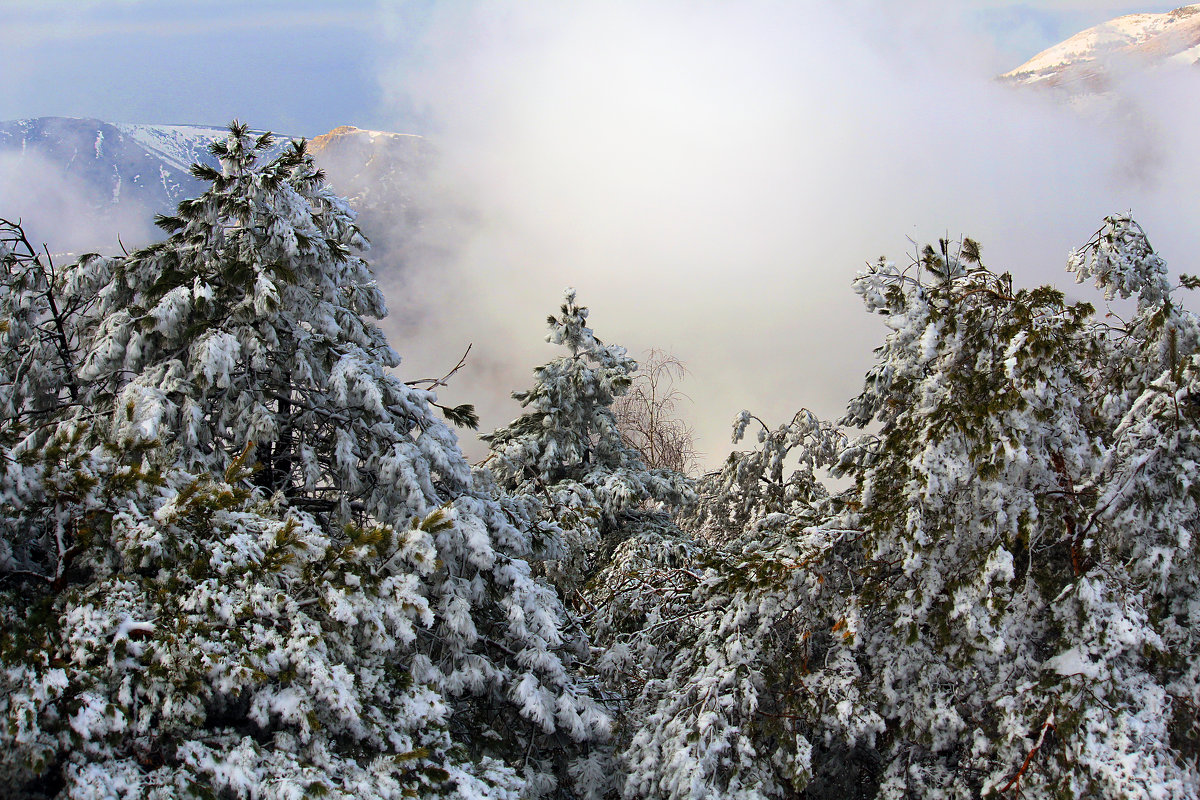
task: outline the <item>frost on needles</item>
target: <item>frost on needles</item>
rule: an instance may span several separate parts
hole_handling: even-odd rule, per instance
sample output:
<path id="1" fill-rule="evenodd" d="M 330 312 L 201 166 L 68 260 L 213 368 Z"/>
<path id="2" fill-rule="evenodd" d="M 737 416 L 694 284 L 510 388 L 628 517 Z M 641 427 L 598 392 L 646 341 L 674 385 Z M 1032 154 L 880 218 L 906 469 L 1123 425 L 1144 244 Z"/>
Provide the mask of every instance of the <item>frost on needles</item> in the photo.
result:
<path id="1" fill-rule="evenodd" d="M 1178 303 L 1162 262 L 1132 219 L 1116 215 L 1068 262 L 1071 270 L 1109 295 L 1137 298 L 1131 319 L 1103 318 L 1049 286 L 1023 290 L 982 264 L 978 244 L 929 246 L 907 269 L 882 261 L 859 275 L 853 287 L 889 329 L 860 393 L 841 424 L 869 431 L 853 438 L 804 412 L 776 430 L 762 426 L 757 450 L 733 455 L 721 471 L 702 480 L 698 508 L 684 522 L 709 549 L 688 571 L 674 569 L 668 627 L 638 633 L 633 641 L 652 658 L 652 710 L 626 750 L 626 797 L 913 798 L 1035 797 L 1192 798 L 1199 796 L 1200 592 L 1196 467 L 1200 460 L 1200 324 Z M 854 484 L 834 495 L 813 484 L 813 466 L 827 466 Z M 734 427 L 736 441 L 755 420 L 745 412 Z"/>
<path id="2" fill-rule="evenodd" d="M 13 223 L 0 223 L 0 795 L 22 798 L 530 798 L 951 799 L 1021 797 L 1200 798 L 1200 481 L 1200 321 L 1181 305 L 1164 263 L 1133 219 L 1115 215 L 1067 261 L 1071 273 L 1132 310 L 1103 316 L 1048 286 L 1026 289 L 986 265 L 972 240 L 927 247 L 906 268 L 881 260 L 856 277 L 853 288 L 888 327 L 862 389 L 836 424 L 804 411 L 774 428 L 745 411 L 734 422 L 734 442 L 757 432 L 757 444 L 696 481 L 643 463 L 611 411 L 637 369 L 623 349 L 597 340 L 572 292 L 550 324 L 550 340 L 568 352 L 536 369 L 519 419 L 490 435 L 488 464 L 470 469 L 433 393 L 396 377 L 399 360 L 374 322 L 386 312 L 351 211 L 327 186 L 300 142 L 266 162 L 268 141 L 237 125 L 213 149 L 221 169 L 195 168 L 211 188 L 159 222 L 168 238 L 127 256 L 54 264 Z"/>
<path id="3" fill-rule="evenodd" d="M 381 293 L 359 251 L 365 245 L 346 202 L 331 192 L 300 141 L 269 163 L 259 158 L 271 141 L 237 125 L 212 149 L 222 168 L 194 168 L 211 188 L 159 222 L 169 237 L 123 258 L 86 257 L 62 269 L 36 254 L 15 225 L 3 227 L 2 460 L 0 566 L 0 786 L 6 796 L 93 798 L 255 797 L 517 797 L 529 785 L 554 786 L 556 773 L 587 775 L 588 744 L 606 738 L 610 720 L 579 680 L 556 593 L 531 575 L 532 521 L 512 512 L 522 506 L 480 491 L 429 391 L 408 386 L 391 371 L 400 362 L 373 321 L 386 313 Z"/>
<path id="4" fill-rule="evenodd" d="M 546 527 L 556 535 L 548 536 L 542 566 L 563 592 L 571 596 L 606 564 L 614 549 L 647 522 L 666 522 L 666 512 L 680 509 L 694 498 L 691 481 L 674 470 L 646 467 L 639 452 L 622 435 L 613 406 L 615 400 L 629 390 L 638 365 L 620 345 L 604 344 L 587 324 L 589 309 L 577 304 L 575 290 L 567 290 L 559 316 L 549 316 L 547 342 L 565 347 L 569 353 L 534 369 L 535 385 L 512 395 L 527 411 L 508 425 L 484 437 L 491 447 L 487 466 L 506 491 L 539 499 Z"/>

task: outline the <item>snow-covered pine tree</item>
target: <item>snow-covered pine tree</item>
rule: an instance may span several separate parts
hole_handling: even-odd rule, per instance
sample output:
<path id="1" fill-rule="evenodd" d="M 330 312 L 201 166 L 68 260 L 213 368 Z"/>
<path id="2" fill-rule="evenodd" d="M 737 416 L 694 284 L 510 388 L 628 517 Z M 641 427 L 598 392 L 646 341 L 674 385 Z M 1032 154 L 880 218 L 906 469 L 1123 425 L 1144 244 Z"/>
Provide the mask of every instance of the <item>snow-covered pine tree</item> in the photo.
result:
<path id="1" fill-rule="evenodd" d="M 569 353 L 534 369 L 535 385 L 512 396 L 528 410 L 510 424 L 483 437 L 490 444 L 489 468 L 504 491 L 542 499 L 544 521 L 560 527 L 564 535 L 562 542 L 547 541 L 547 570 L 562 590 L 569 595 L 606 563 L 614 549 L 643 522 L 688 503 L 693 495 L 689 479 L 674 470 L 646 467 L 638 451 L 623 439 L 612 407 L 615 399 L 628 390 L 637 365 L 620 346 L 603 344 L 587 325 L 588 309 L 576 304 L 575 290 L 567 290 L 559 317 L 549 316 L 547 342 L 565 346 Z M 646 510 L 647 503 L 662 507 Z"/>
<path id="2" fill-rule="evenodd" d="M 733 443 L 741 442 L 752 423 L 758 426 L 757 447 L 749 452 L 732 452 L 720 469 L 703 477 L 697 487 L 699 500 L 684 517 L 686 527 L 709 541 L 717 544 L 740 537 L 754 524 L 770 515 L 783 514 L 806 519 L 813 525 L 830 512 L 823 504 L 830 494 L 817 478 L 816 470 L 834 464 L 845 444 L 844 436 L 837 427 L 806 410 L 798 411 L 789 422 L 772 429 L 746 409 L 734 421 Z"/>
<path id="3" fill-rule="evenodd" d="M 869 678 L 863 686 L 885 726 L 874 742 L 883 761 L 879 797 L 1100 796 L 1117 798 L 1196 797 L 1200 790 L 1195 743 L 1197 583 L 1195 499 L 1188 486 L 1198 417 L 1187 405 L 1196 321 L 1173 305 L 1164 267 L 1132 220 L 1111 217 L 1093 245 L 1070 260 L 1073 268 L 1111 293 L 1140 295 L 1134 323 L 1118 329 L 1096 320 L 1088 304 L 1069 304 L 1049 286 L 1024 291 L 981 265 L 976 244 L 927 249 L 910 271 L 882 263 L 855 282 L 869 309 L 884 315 L 890 330 L 863 393 L 850 405 L 849 423 L 882 427 L 846 452 L 843 463 L 858 482 L 860 507 L 840 523 L 861 530 L 866 569 L 851 646 Z"/>
<path id="4" fill-rule="evenodd" d="M 546 522 L 566 529 L 567 570 L 555 574 L 565 589 L 578 588 L 576 606 L 598 653 L 597 666 L 618 721 L 618 764 L 623 768 L 615 787 L 627 798 L 780 797 L 804 786 L 810 775 L 812 746 L 790 720 L 792 683 L 808 646 L 798 640 L 804 619 L 814 628 L 824 624 L 809 588 L 819 585 L 813 573 L 799 568 L 830 548 L 824 534 L 798 541 L 794 528 L 784 542 L 758 530 L 742 533 L 740 547 L 721 550 L 691 538 L 663 514 L 640 510 L 646 499 L 676 507 L 688 486 L 676 472 L 646 469 L 637 453 L 621 438 L 611 404 L 628 386 L 634 365 L 621 348 L 603 345 L 586 325 L 587 312 L 569 291 L 560 316 L 550 318 L 550 342 L 566 344 L 572 352 L 537 369 L 534 388 L 513 395 L 531 410 L 490 437 L 494 453 L 489 463 L 503 487 L 541 499 Z M 770 438 L 773 446 L 746 460 L 758 466 L 735 471 L 748 484 L 750 471 L 769 483 L 789 450 L 810 466 L 828 458 L 836 448 L 837 432 L 808 415 L 803 415 Z M 808 497 L 816 504 L 826 493 L 810 480 L 805 491 L 784 491 L 771 511 L 793 510 Z M 854 693 L 854 672 L 848 671 L 835 703 Z M 786 597 L 768 593 L 783 582 L 792 587 Z M 772 542 L 757 552 L 750 540 Z"/>
<path id="5" fill-rule="evenodd" d="M 19 224 L 0 219 L 0 495 L 28 508 L 40 508 L 38 520 L 3 517 L 0 522 L 5 534 L 0 538 L 0 568 L 33 574 L 59 576 L 68 564 L 67 547 L 55 537 L 60 524 L 50 506 L 43 503 L 47 481 L 70 480 L 71 470 L 53 468 L 54 454 L 48 463 L 44 457 L 50 443 L 72 434 L 67 430 L 58 430 L 57 422 L 82 398 L 76 371 L 78 328 L 86 303 L 61 296 L 56 285 L 59 280 L 49 253 L 41 257 Z M 85 491 L 83 486 L 74 486 L 76 493 Z"/>
<path id="6" fill-rule="evenodd" d="M 613 572 L 608 581 L 626 590 L 615 598 L 642 616 L 624 615 L 640 624 L 621 627 L 601 666 L 610 672 L 636 674 L 634 707 L 640 712 L 623 756 L 628 770 L 624 795 L 629 798 L 725 798 L 848 797 L 870 778 L 871 755 L 823 732 L 837 726 L 859 732 L 875 730 L 879 720 L 859 698 L 859 665 L 842 654 L 826 662 L 843 598 L 853 593 L 846 576 L 858 568 L 852 537 L 814 526 L 827 520 L 837 501 L 815 478 L 814 468 L 828 465 L 844 442 L 840 431 L 805 410 L 774 431 L 763 425 L 754 451 L 732 454 L 722 469 L 698 482 L 699 501 L 682 522 L 697 537 L 686 560 Z M 744 411 L 734 423 L 734 443 L 740 441 L 755 417 Z M 786 464 L 796 465 L 786 478 Z"/>
<path id="7" fill-rule="evenodd" d="M 1112 726 L 1106 696 L 1063 717 L 1076 731 L 1076 741 L 1101 741 L 1099 752 L 1088 756 L 1087 784 L 1105 790 L 1119 782 L 1152 782 L 1149 790 L 1120 788 L 1129 795 L 1200 796 L 1200 569 L 1197 565 L 1200 530 L 1200 488 L 1192 478 L 1200 458 L 1200 319 L 1177 302 L 1163 260 L 1153 251 L 1141 227 L 1127 215 L 1114 215 L 1067 264 L 1081 282 L 1091 276 L 1107 296 L 1137 297 L 1137 310 L 1128 323 L 1112 330 L 1107 342 L 1116 355 L 1105 361 L 1108 390 L 1102 409 L 1110 434 L 1104 460 L 1100 463 L 1090 515 L 1075 536 L 1096 553 L 1084 566 L 1089 578 L 1059 613 L 1091 627 L 1054 657 L 1054 671 L 1067 676 L 1076 665 L 1086 668 L 1078 683 L 1099 682 L 1095 695 L 1115 694 L 1127 705 L 1118 707 L 1122 725 Z M 1137 771 L 1126 772 L 1129 748 L 1121 738 L 1126 731 L 1138 734 Z M 1191 290 L 1200 287 L 1200 280 L 1184 275 L 1180 283 Z M 1147 640 L 1137 654 L 1138 638 Z M 1126 616 L 1141 626 L 1126 625 Z"/>
<path id="8" fill-rule="evenodd" d="M 431 392 L 406 385 L 390 371 L 399 360 L 371 319 L 385 314 L 382 296 L 354 247 L 364 245 L 346 203 L 331 193 L 300 142 L 268 164 L 258 160 L 270 141 L 235 123 L 228 139 L 213 146 L 222 169 L 195 168 L 212 188 L 160 222 L 170 237 L 122 259 L 84 258 L 57 287 L 66 298 L 98 298 L 73 341 L 77 403 L 58 403 L 47 422 L 72 436 L 27 458 L 7 481 L 3 503 L 5 558 L 0 563 L 0 718 L 0 785 L 13 796 L 110 797 L 398 797 L 431 792 L 466 797 L 537 796 L 571 774 L 585 795 L 597 770 L 585 759 L 586 743 L 605 737 L 608 719 L 573 676 L 561 603 L 530 571 L 531 535 L 520 504 L 479 491 Z M 60 577 L 27 568 L 23 537 L 35 516 L 54 523 L 50 545 L 74 555 L 70 571 Z M 37 506 L 12 487 L 40 461 L 68 467 L 80 480 L 54 483 Z M 0 358 L 11 386 L 13 367 L 43 356 L 43 341 L 7 338 Z M 55 295 L 13 279 L 22 263 L 7 256 L 9 297 L 16 306 Z M 64 395 L 51 380 L 49 397 Z"/>
<path id="9" fill-rule="evenodd" d="M 1151 798 L 1200 797 L 1198 599 L 1196 462 L 1200 414 L 1196 319 L 1176 304 L 1162 263 L 1132 219 L 1112 216 L 1088 246 L 1070 258 L 1070 269 L 1111 295 L 1138 296 L 1135 316 L 1116 327 L 1048 286 L 1024 291 L 982 265 L 977 244 L 928 248 L 908 270 L 882 262 L 859 277 L 855 287 L 891 329 L 846 422 L 879 427 L 836 452 L 840 433 L 806 418 L 762 437 L 760 451 L 733 458 L 720 477 L 704 482 L 699 521 L 723 546 L 706 554 L 691 585 L 662 583 L 675 604 L 646 629 L 669 666 L 645 683 L 658 698 L 629 748 L 626 797 L 968 798 L 1017 796 Z M 808 468 L 837 455 L 836 472 L 855 478 L 855 486 L 830 499 L 810 483 Z M 775 466 L 795 446 L 802 469 L 784 484 Z"/>
<path id="10" fill-rule="evenodd" d="M 503 489 L 537 503 L 546 536 L 543 567 L 572 604 L 578 621 L 591 639 L 606 699 L 619 722 L 615 744 L 619 755 L 628 745 L 649 707 L 637 697 L 646 679 L 654 675 L 666 653 L 646 658 L 639 645 L 651 639 L 630 640 L 647 624 L 654 626 L 657 614 L 671 604 L 680 583 L 692 583 L 686 567 L 697 559 L 698 546 L 677 528 L 669 515 L 694 498 L 690 479 L 672 469 L 647 467 L 637 449 L 623 438 L 612 404 L 628 390 L 637 365 L 620 346 L 604 345 L 587 325 L 588 309 L 576 303 L 574 290 L 568 290 L 559 316 L 549 316 L 549 342 L 566 346 L 570 353 L 535 369 L 534 387 L 513 395 L 528 411 L 507 426 L 484 438 L 492 445 L 488 469 Z M 619 760 L 604 773 L 613 791 L 627 788 Z"/>

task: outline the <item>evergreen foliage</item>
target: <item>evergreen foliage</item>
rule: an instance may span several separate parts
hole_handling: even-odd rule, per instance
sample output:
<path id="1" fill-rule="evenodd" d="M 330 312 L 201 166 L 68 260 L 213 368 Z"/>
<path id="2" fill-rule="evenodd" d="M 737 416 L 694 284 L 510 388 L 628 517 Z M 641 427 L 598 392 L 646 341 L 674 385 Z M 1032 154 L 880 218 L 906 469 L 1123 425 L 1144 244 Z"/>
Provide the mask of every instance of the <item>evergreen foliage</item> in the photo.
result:
<path id="1" fill-rule="evenodd" d="M 674 470 L 646 467 L 639 452 L 623 438 L 612 404 L 629 389 L 638 364 L 620 346 L 603 344 L 587 325 L 588 309 L 575 304 L 575 290 L 567 290 L 560 317 L 550 316 L 548 342 L 565 346 L 569 353 L 534 369 L 535 383 L 530 389 L 512 394 L 528 410 L 507 426 L 483 437 L 492 448 L 487 464 L 502 489 L 542 499 L 548 530 L 562 530 L 562 536 L 547 538 L 547 570 L 564 592 L 576 589 L 604 564 L 616 546 L 632 532 L 651 506 L 660 505 L 669 511 L 685 505 L 693 495 L 690 481 Z"/>
<path id="2" fill-rule="evenodd" d="M 650 711 L 627 751 L 625 797 L 973 798 L 1002 796 L 1155 798 L 1200 796 L 1197 739 L 1198 670 L 1195 470 L 1197 321 L 1174 301 L 1164 266 L 1132 219 L 1116 216 L 1068 264 L 1080 280 L 1093 279 L 1106 295 L 1138 298 L 1131 321 L 1114 327 L 1052 288 L 1017 289 L 1010 277 L 985 268 L 975 242 L 926 248 L 907 270 L 882 261 L 858 277 L 854 287 L 890 328 L 861 394 L 851 402 L 844 424 L 873 429 L 853 440 L 805 412 L 774 432 L 764 425 L 757 451 L 737 455 L 701 484 L 701 501 L 685 522 L 712 547 L 660 585 L 672 600 L 636 634 Z M 832 497 L 812 477 L 819 465 L 854 482 Z M 735 426 L 735 441 L 754 418 L 745 411 Z M 784 459 L 799 466 L 786 481 Z"/>
<path id="3" fill-rule="evenodd" d="M 6 333 L 0 358 L 6 415 L 3 430 L 3 539 L 0 548 L 0 786 L 8 797 L 399 797 L 433 793 L 465 797 L 513 797 L 559 790 L 585 794 L 595 771 L 586 748 L 607 736 L 608 718 L 579 681 L 560 602 L 523 560 L 534 551 L 527 503 L 478 488 L 430 392 L 404 384 L 391 370 L 399 361 L 372 320 L 386 314 L 381 293 L 355 248 L 365 246 L 346 203 L 331 193 L 300 142 L 267 164 L 258 158 L 270 143 L 237 123 L 213 149 L 222 170 L 196 170 L 212 187 L 160 223 L 170 236 L 124 258 L 85 257 L 60 276 L 48 271 L 11 225 L 4 243 Z"/>
<path id="4" fill-rule="evenodd" d="M 833 427 L 802 411 L 788 424 L 771 431 L 764 424 L 757 450 L 732 456 L 722 469 L 699 482 L 700 502 L 681 518 L 688 531 L 618 554 L 602 583 L 611 594 L 603 627 L 614 643 L 599 663 L 604 673 L 633 694 L 629 719 L 644 720 L 624 737 L 625 797 L 685 798 L 700 797 L 791 797 L 822 780 L 834 784 L 825 797 L 854 796 L 865 770 L 854 747 L 816 735 L 824 726 L 872 730 L 877 720 L 860 702 L 858 664 L 834 650 L 830 639 L 847 633 L 846 622 L 831 618 L 858 563 L 849 535 L 811 526 L 828 519 L 835 502 L 813 477 L 812 467 L 826 465 L 842 437 Z M 744 412 L 735 423 L 734 440 L 739 440 L 754 417 Z M 813 774 L 823 764 L 838 764 L 846 774 L 833 777 Z M 786 481 L 781 477 L 789 454 L 800 465 Z M 817 664 L 823 664 L 822 681 L 815 680 Z"/>
<path id="5" fill-rule="evenodd" d="M 675 526 L 668 513 L 685 508 L 694 498 L 691 480 L 673 469 L 647 467 L 639 450 L 623 435 L 614 406 L 632 386 L 637 365 L 621 347 L 603 344 L 586 324 L 589 310 L 576 304 L 574 290 L 568 290 L 559 316 L 550 316 L 548 342 L 565 345 L 570 353 L 535 369 L 535 386 L 513 396 L 529 410 L 510 424 L 486 437 L 493 450 L 487 463 L 504 489 L 539 501 L 541 519 L 548 535 L 543 568 L 571 603 L 577 623 L 589 634 L 602 695 L 619 723 L 613 745 L 619 762 L 606 764 L 604 789 L 610 794 L 629 790 L 626 770 L 616 769 L 650 707 L 641 695 L 657 666 L 643 649 L 672 621 L 664 616 L 685 584 L 702 549 Z"/>
<path id="6" fill-rule="evenodd" d="M 265 162 L 270 140 L 236 124 L 212 150 L 221 167 L 193 169 L 211 188 L 159 222 L 167 238 L 125 257 L 86 256 L 61 269 L 11 222 L 0 221 L 0 795 L 22 798 L 401 798 L 850 798 L 1107 797 L 1134 800 L 1200 798 L 1200 481 L 1200 320 L 1179 304 L 1165 264 L 1129 216 L 1113 216 L 1067 263 L 1075 278 L 1134 308 L 1127 321 L 988 268 L 975 241 L 926 247 L 904 269 L 881 259 L 856 277 L 854 289 L 888 329 L 861 391 L 837 425 L 803 410 L 775 429 L 745 411 L 734 421 L 734 443 L 758 429 L 756 444 L 695 484 L 675 470 L 651 467 L 621 431 L 613 405 L 630 390 L 638 364 L 588 328 L 588 313 L 569 290 L 547 338 L 568 352 L 536 369 L 519 418 L 490 435 L 487 465 L 471 470 L 447 421 L 471 425 L 473 410 L 438 406 L 433 381 L 406 382 L 376 321 L 387 312 L 351 211 L 325 184 L 301 141 Z"/>
<path id="7" fill-rule="evenodd" d="M 732 439 L 734 444 L 741 442 L 752 423 L 759 425 L 757 440 L 759 447 L 752 451 L 731 453 L 721 470 L 705 476 L 699 484 L 700 500 L 684 517 L 686 525 L 716 543 L 741 536 L 751 524 L 774 514 L 789 514 L 815 524 L 820 518 L 822 504 L 830 495 L 816 477 L 816 470 L 832 464 L 845 446 L 845 436 L 829 422 L 820 420 L 809 410 L 800 410 L 791 421 L 772 430 L 761 419 L 744 410 L 735 421 Z M 792 472 L 785 476 L 786 469 L 794 462 Z"/>

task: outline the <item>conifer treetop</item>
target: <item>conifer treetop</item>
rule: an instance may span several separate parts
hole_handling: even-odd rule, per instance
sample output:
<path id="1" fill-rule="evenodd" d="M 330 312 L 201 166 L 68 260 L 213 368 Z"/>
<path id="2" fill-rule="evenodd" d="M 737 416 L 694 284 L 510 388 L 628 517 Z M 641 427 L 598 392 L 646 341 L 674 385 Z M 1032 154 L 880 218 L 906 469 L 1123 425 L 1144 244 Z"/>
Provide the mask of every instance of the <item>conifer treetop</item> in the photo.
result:
<path id="1" fill-rule="evenodd" d="M 609 719 L 581 679 L 562 603 L 528 565 L 536 522 L 525 503 L 477 484 L 429 390 L 405 384 L 392 370 L 400 361 L 373 320 L 385 314 L 382 295 L 357 247 L 364 245 L 347 204 L 331 192 L 300 141 L 269 163 L 259 159 L 269 140 L 234 124 L 228 139 L 214 146 L 221 170 L 197 169 L 212 185 L 161 223 L 168 238 L 123 258 L 82 258 L 61 281 L 22 288 L 35 267 L 6 258 L 4 297 L 35 305 L 34 327 L 51 319 L 50 298 L 94 297 L 71 321 L 67 339 L 80 398 L 37 408 L 45 445 L 23 457 L 15 451 L 23 432 L 13 428 L 0 437 L 0 458 L 9 467 L 0 512 L 0 613 L 10 622 L 0 633 L 0 794 L 45 785 L 73 799 L 98 796 L 286 798 L 315 794 L 347 798 L 394 798 L 456 792 L 463 797 L 515 797 L 520 789 L 576 784 L 581 795 L 596 772 L 586 748 L 608 736 Z M 0 386 L 10 386 L 53 339 L 0 338 Z"/>
<path id="2" fill-rule="evenodd" d="M 565 346 L 569 353 L 534 369 L 534 386 L 512 394 L 527 411 L 509 425 L 483 437 L 492 447 L 488 465 L 503 485 L 513 488 L 527 483 L 544 487 L 569 484 L 597 500 L 604 515 L 611 519 L 624 510 L 649 499 L 678 506 L 690 493 L 682 476 L 668 470 L 648 469 L 637 451 L 623 439 L 611 404 L 629 389 L 637 364 L 621 346 L 604 344 L 587 325 L 588 309 L 577 304 L 575 290 L 567 289 L 559 316 L 548 316 L 548 342 Z"/>

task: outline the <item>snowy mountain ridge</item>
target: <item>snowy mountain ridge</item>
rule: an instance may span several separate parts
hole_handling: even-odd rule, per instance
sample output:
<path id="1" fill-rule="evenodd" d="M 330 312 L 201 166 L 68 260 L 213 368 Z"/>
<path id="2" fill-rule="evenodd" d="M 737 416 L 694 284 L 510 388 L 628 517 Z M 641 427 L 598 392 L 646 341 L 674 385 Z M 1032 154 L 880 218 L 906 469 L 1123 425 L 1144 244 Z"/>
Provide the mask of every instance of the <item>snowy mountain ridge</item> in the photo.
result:
<path id="1" fill-rule="evenodd" d="M 1018 67 L 1002 75 L 1001 79 L 1021 84 L 1060 87 L 1086 92 L 1102 92 L 1108 88 L 1110 75 L 1117 70 L 1165 67 L 1192 67 L 1200 64 L 1200 3 L 1180 7 L 1165 13 L 1145 13 L 1122 16 L 1085 30 L 1045 50 Z"/>
<path id="2" fill-rule="evenodd" d="M 209 151 L 210 144 L 227 136 L 229 128 L 199 125 L 109 123 L 89 118 L 43 117 L 0 122 L 0 154 L 18 162 L 43 160 L 78 180 L 88 196 L 88 204 L 99 209 L 133 197 L 156 211 L 168 211 L 179 201 L 202 190 L 200 184 L 190 173 L 193 163 L 218 164 Z M 363 130 L 350 126 L 341 126 L 310 141 L 310 151 L 319 159 L 338 160 L 338 165 L 323 164 L 333 175 L 369 173 L 371 178 L 382 179 L 427 151 L 422 136 Z M 278 133 L 265 158 L 273 158 L 288 147 L 294 137 Z M 361 193 L 365 188 L 356 183 L 341 190 L 346 194 Z"/>
<path id="3" fill-rule="evenodd" d="M 49 165 L 70 179 L 86 205 L 99 210 L 133 200 L 155 211 L 167 211 L 181 200 L 200 189 L 199 183 L 190 173 L 191 166 L 198 162 L 216 166 L 216 160 L 207 150 L 212 142 L 227 135 L 229 129 L 195 125 L 158 125 L 110 123 L 94 119 L 59 117 L 41 117 L 0 122 L 0 153 L 8 170 L 25 177 L 17 182 L 43 180 L 45 167 Z M 291 141 L 282 135 L 271 148 L 271 156 L 280 151 Z"/>
<path id="4" fill-rule="evenodd" d="M 141 207 L 143 215 L 171 212 L 177 203 L 202 191 L 204 187 L 189 171 L 196 162 L 216 167 L 217 161 L 209 151 L 210 144 L 227 136 L 228 128 L 198 125 L 111 123 L 94 119 L 43 117 L 0 122 L 0 190 L 0 210 L 19 216 L 36 203 L 22 197 L 28 188 L 45 183 L 51 174 L 67 182 L 63 191 L 70 192 L 92 214 L 106 215 L 119 208 Z M 355 208 L 382 232 L 417 225 L 418 203 L 413 188 L 414 179 L 423 174 L 432 157 L 432 149 L 422 136 L 361 129 L 343 125 L 309 141 L 309 149 L 340 193 L 350 198 Z M 279 133 L 264 157 L 272 158 L 289 146 L 293 137 Z"/>
<path id="5" fill-rule="evenodd" d="M 193 163 L 213 161 L 207 149 L 211 143 L 228 135 L 228 128 L 193 125 L 164 125 L 113 123 L 114 127 L 134 141 L 147 148 L 148 154 L 153 153 L 178 170 L 188 171 Z M 272 155 L 286 147 L 292 137 L 277 134 L 275 143 L 270 151 Z"/>

